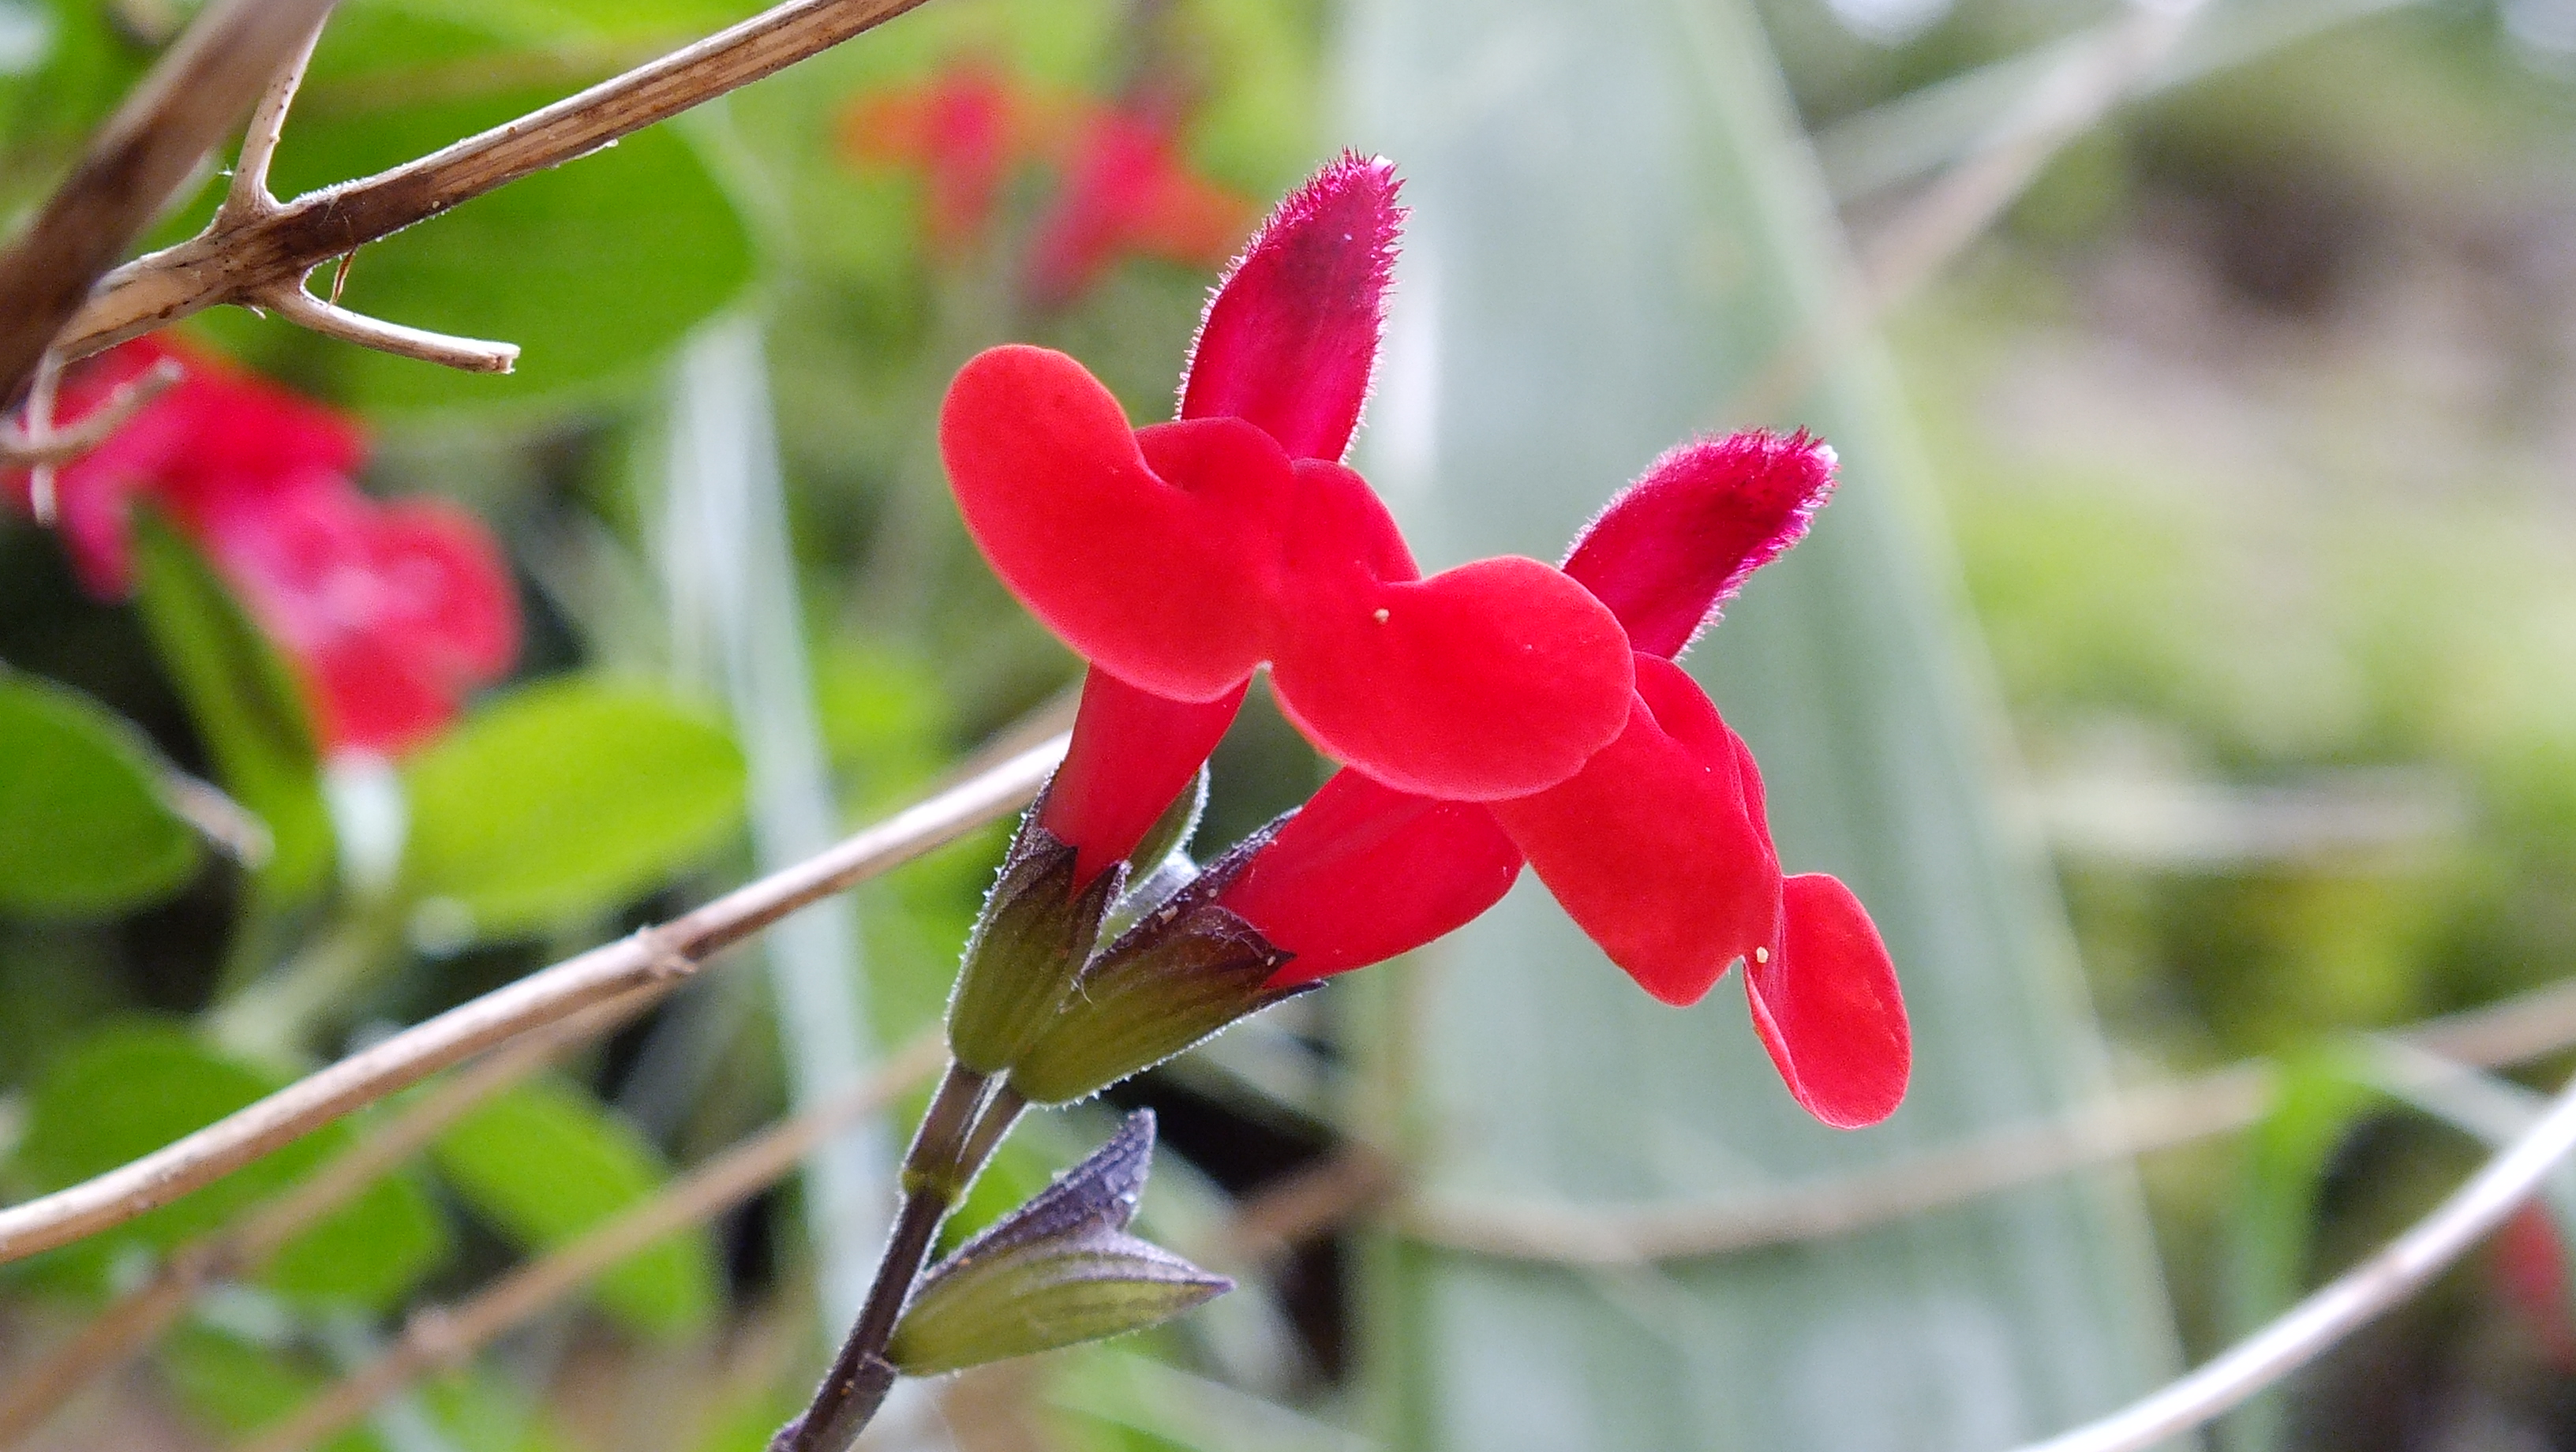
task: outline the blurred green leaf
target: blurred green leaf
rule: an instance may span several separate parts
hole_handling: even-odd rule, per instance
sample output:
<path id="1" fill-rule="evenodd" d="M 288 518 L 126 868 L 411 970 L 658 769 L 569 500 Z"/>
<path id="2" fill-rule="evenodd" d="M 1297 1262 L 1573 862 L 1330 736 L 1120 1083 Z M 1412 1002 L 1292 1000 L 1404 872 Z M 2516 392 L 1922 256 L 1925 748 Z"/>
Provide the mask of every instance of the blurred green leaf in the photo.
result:
<path id="1" fill-rule="evenodd" d="M 117 102 L 151 56 L 145 48 L 119 33 L 98 0 L 0 0 L 0 143 L 22 167 L 37 156 L 65 164 L 83 134 Z M 7 175 L 0 200 L 15 200 L 24 191 L 52 179 L 31 166 L 28 175 Z"/>
<path id="2" fill-rule="evenodd" d="M 175 1023 L 127 1018 L 110 1024 L 60 1055 L 39 1078 L 28 1101 L 28 1130 L 16 1157 L 16 1168 L 44 1192 L 62 1188 L 148 1153 L 260 1098 L 274 1086 L 268 1077 L 209 1052 Z M 165 1248 L 220 1224 L 245 1206 L 285 1185 L 323 1159 L 325 1146 L 309 1136 L 101 1237 Z"/>
<path id="3" fill-rule="evenodd" d="M 363 8 L 390 8 L 477 26 L 517 43 L 532 46 L 575 40 L 635 40 L 682 43 L 716 31 L 764 7 L 755 0 L 554 0 L 542 5 L 530 5 L 524 0 L 391 0 L 386 4 Z"/>
<path id="4" fill-rule="evenodd" d="M 2368 1081 L 2364 1066 L 2349 1049 L 2331 1048 L 2293 1056 L 2280 1063 L 2270 1110 L 2246 1137 L 2244 1167 L 2224 1231 L 2229 1271 L 2221 1288 L 2222 1310 L 2230 1336 L 2252 1331 L 2295 1302 L 2309 1277 L 2319 1184 L 2335 1152 L 2361 1119 L 2387 1102 Z M 2285 1444 L 2284 1403 L 2276 1390 L 2252 1400 L 2219 1424 L 2220 1439 L 2229 1452 L 2268 1452 Z"/>
<path id="5" fill-rule="evenodd" d="M 399 1304 L 429 1270 L 445 1259 L 451 1244 L 447 1223 L 418 1173 L 402 1172 L 381 1179 L 285 1246 L 260 1278 L 263 1285 L 294 1301 L 318 1305 L 355 1306 L 382 1312 Z"/>
<path id="6" fill-rule="evenodd" d="M 134 533 L 138 610 L 166 672 L 187 705 L 224 789 L 265 824 L 271 836 L 271 853 L 257 874 L 263 894 L 289 903 L 317 891 L 332 864 L 335 840 L 321 790 L 316 738 L 299 686 L 290 667 L 193 545 L 148 512 L 137 519 Z"/>
<path id="7" fill-rule="evenodd" d="M 109 916 L 165 896 L 189 880 L 200 858 L 196 836 L 165 802 L 161 787 L 164 768 L 138 730 L 86 697 L 31 677 L 0 673 L 0 911 L 47 916 Z"/>
<path id="8" fill-rule="evenodd" d="M 459 1122 L 436 1142 L 434 1153 L 440 1171 L 463 1199 L 514 1242 L 535 1253 L 558 1246 L 656 1193 L 668 1179 L 668 1167 L 642 1138 L 585 1092 L 557 1079 L 526 1084 L 497 1096 Z M 592 1294 L 601 1307 L 635 1330 L 664 1339 L 682 1336 L 706 1326 L 721 1301 L 718 1263 L 712 1237 L 702 1226 L 675 1234 L 614 1267 L 593 1283 Z"/>
<path id="9" fill-rule="evenodd" d="M 405 870 L 408 889 L 421 899 L 444 900 L 463 910 L 470 934 L 491 937 L 533 930 L 605 910 L 650 888 L 698 859 L 732 832 L 743 810 L 744 766 L 739 750 L 709 715 L 650 688 L 571 678 L 522 689 L 480 710 L 405 766 L 412 829 Z"/>
<path id="10" fill-rule="evenodd" d="M 209 1431 L 228 1437 L 242 1437 L 287 1415 L 329 1384 L 333 1377 L 270 1349 L 200 1326 L 184 1324 L 165 1340 L 157 1358 L 161 1373 L 193 1420 Z M 391 1452 L 373 1430 L 360 1426 L 319 1444 L 317 1452 Z"/>
<path id="11" fill-rule="evenodd" d="M 174 1023 L 128 1018 L 107 1026 L 63 1054 L 40 1077 L 29 1099 L 27 1132 L 14 1168 L 40 1190 L 60 1189 L 159 1148 L 280 1088 L 285 1079 L 214 1053 Z M 397 1302 L 447 1251 L 445 1225 L 417 1182 L 397 1176 L 379 1183 L 285 1246 L 263 1282 L 300 1302 L 381 1308 Z M 254 1202 L 268 1197 L 354 1143 L 356 1132 L 345 1122 L 327 1126 L 208 1186 L 111 1231 L 55 1253 L 46 1273 L 59 1284 L 94 1292 L 117 1253 L 134 1245 L 165 1250 L 227 1222 Z"/>
<path id="12" fill-rule="evenodd" d="M 158 1359 L 161 1372 L 192 1418 L 208 1430 L 239 1439 L 286 1416 L 333 1382 L 334 1376 L 286 1349 L 261 1346 L 200 1325 L 179 1328 L 165 1343 Z M 440 1439 L 427 1445 L 459 1452 L 553 1452 L 564 1445 L 512 1387 L 492 1375 L 475 1371 L 431 1378 L 417 1388 L 418 1402 Z M 320 1444 L 317 1452 L 403 1452 L 421 1445 L 409 1439 L 397 1445 L 370 1426 L 361 1425 Z"/>

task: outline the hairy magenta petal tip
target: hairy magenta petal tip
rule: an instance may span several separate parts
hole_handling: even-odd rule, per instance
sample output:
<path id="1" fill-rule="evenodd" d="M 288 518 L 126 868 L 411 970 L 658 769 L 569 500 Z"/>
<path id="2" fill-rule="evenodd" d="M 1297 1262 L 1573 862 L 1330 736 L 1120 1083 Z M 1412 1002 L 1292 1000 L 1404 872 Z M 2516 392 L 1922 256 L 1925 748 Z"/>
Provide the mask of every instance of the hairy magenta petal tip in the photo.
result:
<path id="1" fill-rule="evenodd" d="M 1797 543 L 1833 488 L 1837 457 L 1832 449 L 1803 431 L 1785 436 L 1757 431 L 1689 441 L 1662 455 L 1578 534 L 1563 567 L 1617 613 L 1639 652 L 1670 658 L 1682 653 L 1753 573 Z"/>
<path id="2" fill-rule="evenodd" d="M 1344 152 L 1278 205 L 1213 292 L 1182 377 L 1179 414 L 1185 418 L 1235 415 L 1270 431 L 1292 457 L 1337 460 L 1345 453 L 1370 389 L 1402 219 L 1395 168 L 1385 159 Z"/>

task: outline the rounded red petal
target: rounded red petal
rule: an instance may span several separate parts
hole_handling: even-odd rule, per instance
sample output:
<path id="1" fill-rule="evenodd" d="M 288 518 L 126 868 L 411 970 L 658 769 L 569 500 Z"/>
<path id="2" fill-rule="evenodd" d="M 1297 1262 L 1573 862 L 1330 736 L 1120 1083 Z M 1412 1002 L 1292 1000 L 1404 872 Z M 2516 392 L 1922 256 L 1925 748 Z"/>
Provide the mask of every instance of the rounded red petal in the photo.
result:
<path id="1" fill-rule="evenodd" d="M 1803 433 L 1788 437 L 1748 431 L 1720 439 L 1698 439 L 1667 452 L 1578 535 L 1563 566 L 1616 612 L 1639 652 L 1668 658 L 1679 655 L 1753 572 L 1796 543 L 1832 489 L 1834 460 L 1831 450 Z"/>
<path id="2" fill-rule="evenodd" d="M 1211 701 L 1237 688 L 1265 655 L 1276 587 L 1271 513 L 1293 488 L 1288 460 L 1266 435 L 1236 420 L 1212 419 L 1132 432 L 1115 398 L 1073 359 L 1049 350 L 1013 344 L 979 354 L 960 371 L 942 408 L 941 441 L 953 489 L 968 529 L 1003 582 L 1034 614 L 1087 659 L 1147 692 L 1180 700 Z"/>
<path id="3" fill-rule="evenodd" d="M 1217 899 L 1294 957 L 1272 980 L 1273 986 L 1291 986 L 1391 958 L 1432 941 L 1473 919 L 1505 895 L 1523 859 L 1488 810 L 1470 803 L 1444 802 L 1396 792 L 1356 772 L 1340 771 L 1266 843 Z"/>
<path id="4" fill-rule="evenodd" d="M 1305 576 L 1272 668 L 1280 706 L 1327 754 L 1400 791 L 1455 800 L 1486 801 L 1525 795 L 1565 780 L 1622 732 L 1631 695 L 1634 659 L 1615 619 L 1587 591 L 1560 572 L 1534 561 L 1508 557 L 1471 563 L 1419 582 L 1373 580 L 1355 566 L 1339 577 Z"/>
<path id="5" fill-rule="evenodd" d="M 1741 780 L 1751 761 L 1696 683 L 1667 661 L 1640 655 L 1632 708 L 1624 731 L 1568 781 L 1534 795 L 1490 804 L 1495 815 L 1569 915 L 1645 990 L 1666 1003 L 1685 1005 L 1701 999 L 1734 960 L 1768 948 L 1776 939 L 1780 875 L 1754 789 Z"/>
<path id="6" fill-rule="evenodd" d="M 1184 373 L 1180 417 L 1241 417 L 1266 430 L 1292 457 L 1337 460 L 1346 450 L 1368 393 L 1403 211 L 1396 204 L 1398 184 L 1391 162 L 1344 153 L 1278 206 L 1213 294 Z"/>
<path id="7" fill-rule="evenodd" d="M 1189 784 L 1234 719 L 1247 686 L 1205 703 L 1178 702 L 1144 692 L 1097 668 L 1086 674 L 1068 753 L 1049 786 L 1039 821 L 1054 837 L 1077 848 L 1077 887 L 1088 884 L 1097 874 L 1134 852 L 1154 823 Z"/>
<path id="8" fill-rule="evenodd" d="M 1747 994 L 1755 1027 L 1794 1098 L 1820 1121 L 1838 1128 L 1859 1128 L 1885 1119 L 1902 1101 L 1910 1075 L 1910 1031 L 1891 958 L 1864 908 L 1842 882 L 1823 873 L 1789 877 L 1782 887 L 1783 939 L 1780 950 L 1747 967 Z"/>

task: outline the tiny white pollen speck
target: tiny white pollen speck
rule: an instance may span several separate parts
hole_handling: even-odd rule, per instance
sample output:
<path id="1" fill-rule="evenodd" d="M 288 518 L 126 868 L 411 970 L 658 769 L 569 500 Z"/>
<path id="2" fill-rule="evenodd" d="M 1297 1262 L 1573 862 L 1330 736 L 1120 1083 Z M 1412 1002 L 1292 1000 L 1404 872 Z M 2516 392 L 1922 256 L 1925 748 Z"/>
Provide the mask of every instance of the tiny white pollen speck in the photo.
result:
<path id="1" fill-rule="evenodd" d="M 1758 964 L 1767 964 L 1769 957 L 1767 947 L 1757 947 L 1753 952 L 1754 961 Z"/>
<path id="2" fill-rule="evenodd" d="M 1381 607 L 1373 611 L 1372 618 L 1377 624 L 1386 624 L 1390 618 L 1390 611 L 1386 608 Z"/>

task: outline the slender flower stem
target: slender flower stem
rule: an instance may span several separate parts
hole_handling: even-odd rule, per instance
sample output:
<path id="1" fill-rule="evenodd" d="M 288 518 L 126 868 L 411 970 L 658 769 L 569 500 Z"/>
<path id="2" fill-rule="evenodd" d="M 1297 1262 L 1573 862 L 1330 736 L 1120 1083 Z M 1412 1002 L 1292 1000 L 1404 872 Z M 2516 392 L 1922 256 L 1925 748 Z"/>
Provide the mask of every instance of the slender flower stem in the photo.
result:
<path id="1" fill-rule="evenodd" d="M 807 1411 L 784 1428 L 772 1442 L 773 1452 L 843 1452 L 873 1418 L 895 1381 L 895 1369 L 884 1357 L 904 1306 L 927 1261 L 938 1227 L 1027 1106 L 1026 1100 L 1006 1085 L 987 1094 L 988 1078 L 953 1063 L 919 1128 L 904 1167 L 905 1198 L 866 1304 Z"/>
<path id="2" fill-rule="evenodd" d="M 967 1181 L 982 1167 L 1028 1106 L 1026 1098 L 1006 1083 L 996 1090 L 967 1137 L 959 1158 L 961 1165 L 967 1167 Z"/>
<path id="3" fill-rule="evenodd" d="M 902 1169 L 904 1192 L 930 1188 L 951 1201 L 963 1191 L 956 1177 L 965 1163 L 960 1156 L 989 1084 L 988 1077 L 952 1061 L 917 1130 Z"/>

